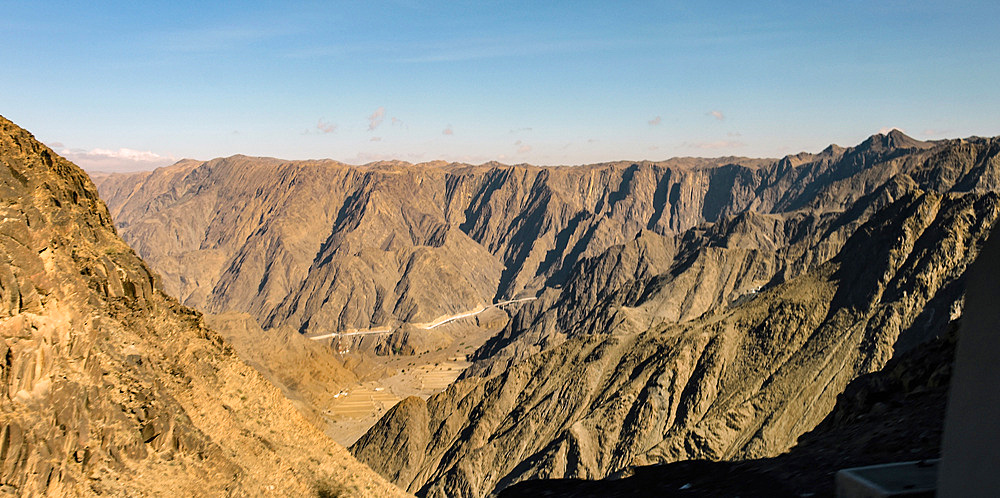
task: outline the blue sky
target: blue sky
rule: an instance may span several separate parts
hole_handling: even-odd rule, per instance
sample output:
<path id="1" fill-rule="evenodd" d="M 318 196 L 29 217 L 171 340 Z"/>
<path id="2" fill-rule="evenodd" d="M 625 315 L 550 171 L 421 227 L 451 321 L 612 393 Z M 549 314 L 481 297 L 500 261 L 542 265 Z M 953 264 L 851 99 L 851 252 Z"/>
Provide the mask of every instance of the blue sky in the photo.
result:
<path id="1" fill-rule="evenodd" d="M 805 150 L 818 151 L 830 143 L 852 145 L 884 128 L 897 127 L 919 139 L 1000 134 L 1000 28 L 1000 2 L 672 2 L 292 2 L 161 2 L 37 2 L 0 0 L 0 112 L 83 166 L 93 169 L 150 168 L 185 157 L 205 159 L 241 153 L 294 159 L 331 158 L 355 164 L 381 159 L 558 164 L 696 156 L 746 155 L 776 157 Z"/>

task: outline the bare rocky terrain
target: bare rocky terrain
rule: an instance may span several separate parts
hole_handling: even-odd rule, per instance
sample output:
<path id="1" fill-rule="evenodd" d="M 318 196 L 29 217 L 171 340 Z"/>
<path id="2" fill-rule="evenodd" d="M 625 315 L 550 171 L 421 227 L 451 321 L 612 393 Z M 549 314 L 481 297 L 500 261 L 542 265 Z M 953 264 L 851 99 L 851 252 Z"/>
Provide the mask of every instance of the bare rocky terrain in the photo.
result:
<path id="1" fill-rule="evenodd" d="M 716 191 L 710 183 L 738 182 L 755 175 L 761 160 L 743 160 L 740 166 L 719 167 L 728 161 L 686 159 L 659 163 L 619 163 L 569 168 L 489 165 L 378 163 L 357 167 L 329 161 L 286 162 L 274 159 L 236 156 L 204 162 L 186 161 L 152 172 L 128 175 L 95 175 L 95 180 L 123 237 L 163 275 L 165 288 L 186 304 L 209 312 L 240 311 L 253 315 L 266 329 L 285 325 L 309 335 L 403 323 L 425 322 L 507 298 L 529 295 L 563 282 L 576 261 L 632 239 L 641 230 L 678 233 L 706 220 L 713 221 L 728 207 Z"/>
<path id="2" fill-rule="evenodd" d="M 87 175 L 8 120 L 0 119 L 0 337 L 0 491 L 19 496 L 296 496 L 337 494 L 395 496 L 403 493 L 351 457 L 347 451 L 322 434 L 270 382 L 239 358 L 231 344 L 206 324 L 202 316 L 161 292 L 157 276 L 116 233 L 110 214 Z"/>
<path id="3" fill-rule="evenodd" d="M 672 240 L 643 232 L 630 242 L 581 261 L 561 289 L 547 289 L 472 357 L 476 361 L 451 388 L 426 400 L 406 399 L 352 447 L 353 452 L 379 472 L 419 496 L 483 496 L 524 480 L 544 478 L 602 479 L 636 466 L 692 460 L 740 460 L 775 457 L 825 418 L 848 383 L 947 330 L 951 321 L 960 316 L 965 273 L 999 215 L 996 185 L 998 141 L 984 138 L 927 145 L 895 133 L 875 137 L 853 149 L 831 149 L 798 164 L 774 169 L 779 178 L 764 179 L 755 189 L 759 198 L 780 199 L 763 212 L 747 210 L 692 229 Z M 768 197 L 768 185 L 786 185 Z"/>
<path id="4" fill-rule="evenodd" d="M 718 158 L 563 167 L 384 162 L 355 167 L 331 161 L 287 161 L 243 156 L 181 163 L 144 174 L 94 176 L 121 234 L 163 277 L 164 286 L 187 304 L 224 317 L 233 345 L 329 431 L 337 432 L 333 410 L 372 410 L 365 423 L 351 422 L 337 437 L 347 442 L 398 398 L 402 399 L 350 448 L 357 457 L 400 487 L 422 496 L 485 496 L 524 481 L 555 478 L 601 479 L 629 474 L 636 467 L 687 461 L 767 460 L 787 451 L 828 416 L 850 383 L 946 333 L 961 316 L 965 274 L 1000 214 L 1000 140 L 987 138 L 921 142 L 893 130 L 848 148 L 836 146 L 777 159 Z M 442 393 L 447 377 L 429 390 L 411 392 L 424 369 L 449 363 L 465 370 Z M 433 329 L 417 326 L 517 297 L 538 297 Z M 350 381 L 370 405 L 329 398 Z"/>

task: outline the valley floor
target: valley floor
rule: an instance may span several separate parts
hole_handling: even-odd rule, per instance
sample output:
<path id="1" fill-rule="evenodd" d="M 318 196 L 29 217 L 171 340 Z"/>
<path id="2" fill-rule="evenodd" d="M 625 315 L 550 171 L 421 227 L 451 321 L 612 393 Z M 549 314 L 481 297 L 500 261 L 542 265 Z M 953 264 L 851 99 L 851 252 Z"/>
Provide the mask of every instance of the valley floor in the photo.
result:
<path id="1" fill-rule="evenodd" d="M 395 374 L 377 380 L 365 382 L 346 389 L 334 395 L 335 399 L 322 414 L 327 422 L 326 432 L 332 439 L 345 446 L 351 445 L 381 418 L 387 410 L 403 399 L 409 396 L 417 396 L 425 399 L 447 388 L 471 363 L 466 360 L 464 356 L 456 356 L 443 361 L 428 359 L 440 356 L 426 354 L 413 357 L 403 357 L 389 362 L 389 369 L 398 369 Z"/>

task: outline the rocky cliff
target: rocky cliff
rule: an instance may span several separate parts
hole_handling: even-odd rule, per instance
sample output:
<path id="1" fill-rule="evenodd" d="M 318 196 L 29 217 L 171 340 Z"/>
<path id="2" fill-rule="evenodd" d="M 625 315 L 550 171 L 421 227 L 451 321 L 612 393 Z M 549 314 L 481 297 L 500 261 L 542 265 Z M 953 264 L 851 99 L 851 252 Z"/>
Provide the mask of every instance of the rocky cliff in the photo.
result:
<path id="1" fill-rule="evenodd" d="M 825 417 L 848 382 L 859 375 L 881 368 L 897 348 L 923 340 L 943 329 L 960 306 L 962 275 L 1000 211 L 996 194 L 952 196 L 916 192 L 901 199 L 859 229 L 834 260 L 775 287 L 734 308 L 682 324 L 658 325 L 635 333 L 635 327 L 612 327 L 607 333 L 575 335 L 556 346 L 516 362 L 494 377 L 468 377 L 425 402 L 413 398 L 399 405 L 351 448 L 358 457 L 387 477 L 417 494 L 481 496 L 524 479 L 563 477 L 599 479 L 630 466 L 693 459 L 727 460 L 772 456 L 782 452 Z"/>
<path id="2" fill-rule="evenodd" d="M 9 121 L 0 116 L 0 336 L 0 489 L 21 496 L 53 495 L 305 495 L 318 492 L 391 495 L 400 493 L 309 424 L 270 382 L 240 360 L 220 335 L 206 327 L 201 316 L 159 291 L 158 278 L 117 235 L 109 213 L 88 176 Z"/>
<path id="3" fill-rule="evenodd" d="M 304 333 L 316 334 L 402 322 L 425 322 L 502 298 L 529 294 L 564 281 L 576 261 L 628 241 L 643 229 L 672 234 L 716 217 L 753 197 L 742 187 L 739 203 L 715 191 L 753 180 L 764 160 L 742 160 L 745 164 L 720 167 L 726 160 L 676 160 L 665 163 L 617 163 L 575 168 L 540 168 L 528 166 L 379 163 L 356 168 L 333 162 L 293 162 L 237 156 L 200 163 L 187 161 L 149 173 L 99 176 L 97 183 L 124 238 L 164 276 L 164 287 L 187 304 L 212 312 L 233 310 L 251 313 L 265 328 L 288 325 Z"/>
<path id="4" fill-rule="evenodd" d="M 940 457 L 945 408 L 954 360 L 956 336 L 953 326 L 948 333 L 892 360 L 882 370 L 854 379 L 838 398 L 835 408 L 816 428 L 803 435 L 790 451 L 773 458 L 715 462 L 703 460 L 686 461 L 632 468 L 605 480 L 557 479 L 523 481 L 503 490 L 498 496 L 580 497 L 585 496 L 622 497 L 650 494 L 659 496 L 698 497 L 738 496 L 745 497 L 832 497 L 836 495 L 834 476 L 841 469 L 892 462 L 915 461 Z"/>
<path id="5" fill-rule="evenodd" d="M 611 163 L 577 167 L 549 167 L 386 162 L 353 167 L 332 161 L 286 161 L 238 156 L 205 162 L 187 161 L 151 172 L 129 175 L 102 175 L 95 180 L 124 239 L 162 275 L 165 289 L 186 304 L 210 312 L 236 311 L 250 313 L 265 329 L 285 325 L 311 335 L 411 322 L 427 322 L 504 298 L 536 294 L 568 283 L 578 262 L 602 256 L 606 250 L 643 237 L 661 252 L 644 258 L 650 273 L 677 266 L 679 260 L 690 262 L 688 272 L 669 282 L 677 295 L 663 312 L 666 319 L 691 319 L 718 305 L 724 305 L 775 278 L 787 278 L 832 257 L 852 227 L 841 229 L 830 243 L 814 228 L 818 221 L 837 215 L 891 181 L 912 183 L 933 191 L 987 189 L 996 181 L 986 163 L 992 155 L 976 142 L 918 142 L 894 130 L 849 149 L 832 146 L 817 154 L 801 154 L 778 160 L 736 158 L 671 160 L 658 163 Z M 775 252 L 768 262 L 747 251 L 742 256 L 751 266 L 743 277 L 715 268 L 733 256 L 729 251 L 700 251 L 725 229 L 760 239 L 731 242 L 741 250 Z M 697 272 L 718 274 L 712 286 L 697 283 Z M 788 253 L 793 236 L 813 239 Z M 859 211 L 853 223 L 863 222 L 865 213 Z"/>
<path id="6" fill-rule="evenodd" d="M 351 448 L 354 453 L 389 479 L 420 495 L 481 496 L 523 480 L 555 477 L 602 478 L 631 466 L 694 459 L 722 460 L 767 457 L 783 452 L 824 418 L 847 383 L 862 374 L 879 370 L 890 358 L 942 332 L 961 311 L 964 275 L 998 216 L 997 177 L 999 142 L 996 138 L 921 144 L 898 133 L 875 136 L 854 149 L 829 149 L 816 156 L 786 158 L 760 171 L 752 209 L 724 209 L 713 223 L 696 225 L 673 239 L 644 231 L 631 241 L 580 261 L 560 289 L 549 289 L 514 317 L 506 328 L 476 353 L 477 362 L 450 389 L 423 402 L 414 398 L 401 403 Z"/>
<path id="7" fill-rule="evenodd" d="M 850 380 L 881 368 L 891 358 L 940 333 L 961 311 L 963 274 L 997 218 L 1000 140 L 979 138 L 921 143 L 894 130 L 849 148 L 838 147 L 771 160 L 729 158 L 557 167 L 386 162 L 354 167 L 330 161 L 296 162 L 238 156 L 205 162 L 187 161 L 146 174 L 104 176 L 97 182 L 124 237 L 165 274 L 165 283 L 187 303 L 215 311 L 246 311 L 268 329 L 287 327 L 309 335 L 430 320 L 503 298 L 538 296 L 513 308 L 508 324 L 472 354 L 473 365 L 446 391 L 427 400 L 404 399 L 351 448 L 357 456 L 388 479 L 417 494 L 482 496 L 523 480 L 548 477 L 602 478 L 632 466 L 697 458 L 717 460 L 774 456 L 822 420 Z M 403 337 L 422 337 L 425 350 L 448 340 L 409 327 L 385 341 L 395 349 L 417 349 Z"/>

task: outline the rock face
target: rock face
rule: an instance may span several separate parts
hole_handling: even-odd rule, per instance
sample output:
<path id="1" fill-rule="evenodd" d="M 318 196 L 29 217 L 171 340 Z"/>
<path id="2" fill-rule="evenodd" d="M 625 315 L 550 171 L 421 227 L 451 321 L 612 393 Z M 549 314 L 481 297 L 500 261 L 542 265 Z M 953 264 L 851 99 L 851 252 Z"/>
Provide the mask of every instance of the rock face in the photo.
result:
<path id="1" fill-rule="evenodd" d="M 792 450 L 777 457 L 729 462 L 687 461 L 641 467 L 629 470 L 630 475 L 621 479 L 593 480 L 561 479 L 524 481 L 504 489 L 498 496 L 546 496 L 553 497 L 657 495 L 661 496 L 708 497 L 730 496 L 767 497 L 835 496 L 834 474 L 840 469 L 884 463 L 940 458 L 944 415 L 955 351 L 955 334 L 953 329 L 938 339 L 926 343 L 892 360 L 881 371 L 856 378 L 838 398 L 835 408 L 816 428 L 802 436 Z"/>
<path id="2" fill-rule="evenodd" d="M 841 230 L 830 244 L 813 232 L 814 245 L 798 245 L 799 254 L 784 254 L 793 230 L 806 230 L 820 218 L 843 211 L 905 171 L 896 183 L 911 181 L 931 190 L 988 188 L 997 178 L 984 176 L 976 154 L 986 152 L 974 142 L 920 143 L 894 130 L 848 150 L 833 146 L 818 154 L 800 154 L 779 160 L 721 159 L 675 159 L 659 163 L 613 163 L 567 168 L 386 162 L 357 167 L 329 161 L 285 161 L 237 156 L 205 162 L 187 161 L 151 172 L 129 175 L 102 175 L 95 179 L 123 238 L 163 276 L 164 289 L 185 304 L 209 312 L 246 311 L 266 329 L 285 325 L 311 336 L 409 322 L 430 322 L 439 317 L 466 311 L 499 299 L 530 295 L 569 283 L 578 262 L 602 255 L 606 250 L 645 236 L 660 254 L 643 258 L 652 273 L 674 266 L 676 256 L 696 258 L 664 317 L 688 320 L 770 281 L 778 273 L 784 279 L 832 257 L 850 230 Z M 698 273 L 716 272 L 731 255 L 724 251 L 694 255 L 725 227 L 749 238 L 733 242 L 756 273 L 740 282 L 724 271 L 710 287 L 696 283 Z M 694 241 L 684 239 L 718 222 L 725 223 Z M 778 251 L 770 261 L 759 261 L 754 251 Z M 956 162 L 954 168 L 927 167 L 931 160 Z M 952 157 L 932 159 L 942 152 Z"/>
<path id="3" fill-rule="evenodd" d="M 353 454 L 392 481 L 418 495 L 483 496 L 525 479 L 564 477 L 603 478 L 633 466 L 696 459 L 721 460 L 774 457 L 823 420 L 849 382 L 943 331 L 961 314 L 964 274 L 999 215 L 1000 139 L 919 142 L 895 130 L 850 148 L 831 146 L 817 154 L 800 154 L 776 160 L 676 159 L 659 163 L 613 163 L 567 168 L 386 162 L 357 167 L 331 162 L 293 162 L 238 156 L 205 162 L 187 161 L 146 174 L 102 176 L 97 182 L 124 237 L 164 275 L 164 283 L 186 303 L 212 311 L 235 310 L 248 313 L 268 329 L 288 328 L 309 335 L 433 320 L 503 298 L 538 296 L 515 307 L 509 323 L 471 356 L 476 361 L 449 390 L 425 400 L 410 398 L 400 403 L 352 447 Z M 436 346 L 431 336 L 405 325 L 381 347 L 416 352 Z"/>
<path id="4" fill-rule="evenodd" d="M 240 360 L 220 335 L 206 327 L 201 316 L 159 291 L 157 277 L 116 234 L 109 213 L 86 174 L 0 116 L 0 336 L 0 490 L 24 496 L 49 495 L 303 495 L 323 491 L 394 495 L 400 492 L 374 474 L 309 424 L 270 382 Z"/>
<path id="5" fill-rule="evenodd" d="M 965 272 L 1000 215 L 997 187 L 1000 139 L 974 139 L 922 144 L 895 132 L 876 136 L 852 149 L 830 148 L 818 155 L 790 157 L 756 169 L 716 168 L 716 176 L 729 169 L 739 173 L 726 178 L 726 195 L 712 196 L 711 181 L 705 199 L 723 199 L 702 220 L 678 235 L 642 229 L 627 242 L 579 259 L 560 289 L 549 288 L 512 318 L 508 326 L 475 354 L 477 361 L 450 389 L 423 402 L 414 398 L 397 406 L 351 448 L 360 460 L 409 491 L 428 496 L 482 496 L 524 480 L 542 478 L 602 478 L 633 466 L 695 459 L 724 460 L 770 457 L 786 450 L 827 415 L 850 380 L 881 368 L 893 357 L 947 330 L 950 320 L 960 316 Z"/>
<path id="6" fill-rule="evenodd" d="M 236 156 L 202 163 L 187 161 L 149 173 L 99 176 L 96 180 L 123 237 L 164 276 L 164 287 L 188 305 L 212 312 L 233 310 L 251 313 L 265 328 L 287 325 L 304 333 L 317 334 L 403 322 L 426 322 L 502 298 L 523 295 L 563 282 L 576 261 L 630 240 L 643 229 L 667 234 L 682 231 L 749 202 L 751 185 L 766 161 L 744 160 L 745 164 L 720 167 L 726 160 L 676 160 L 665 163 L 618 163 L 575 168 L 540 168 L 527 166 L 378 163 L 358 168 L 333 162 L 293 162 Z M 742 199 L 728 203 L 726 195 L 717 191 L 736 188 Z"/>

